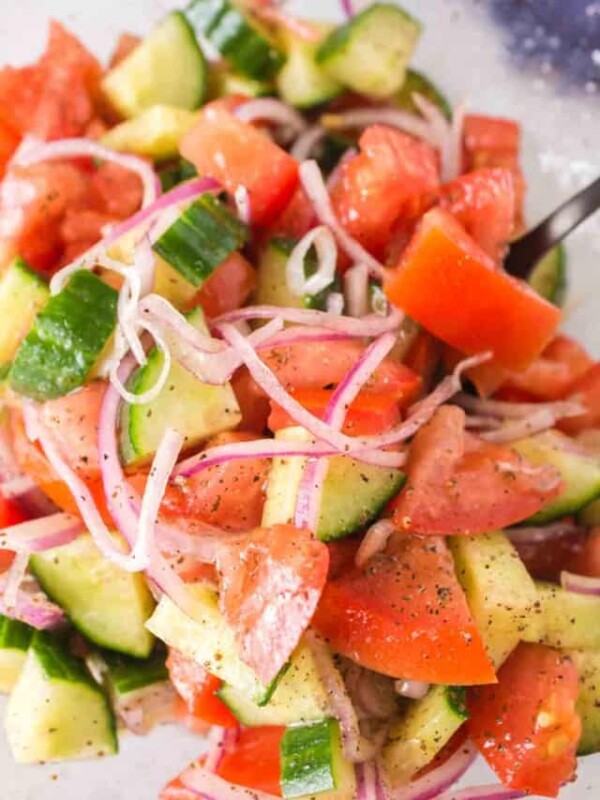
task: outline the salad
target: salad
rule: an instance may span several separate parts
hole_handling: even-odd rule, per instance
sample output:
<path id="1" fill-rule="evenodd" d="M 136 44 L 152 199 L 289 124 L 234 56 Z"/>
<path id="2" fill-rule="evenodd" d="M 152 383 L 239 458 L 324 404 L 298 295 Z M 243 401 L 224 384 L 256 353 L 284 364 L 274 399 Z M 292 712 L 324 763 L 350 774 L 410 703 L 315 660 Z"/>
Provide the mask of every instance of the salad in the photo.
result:
<path id="1" fill-rule="evenodd" d="M 600 751 L 600 369 L 580 343 L 559 332 L 566 282 L 566 252 L 558 247 L 537 266 L 528 283 L 511 277 L 502 266 L 509 242 L 525 229 L 519 124 L 453 108 L 429 78 L 409 67 L 422 25 L 398 6 L 379 2 L 357 11 L 345 2 L 346 22 L 337 26 L 290 17 L 276 3 L 192 0 L 184 10 L 167 13 L 144 39 L 123 33 L 106 68 L 59 22 L 51 22 L 47 49 L 35 65 L 0 69 L 0 691 L 9 694 L 3 729 L 19 764 L 112 756 L 125 733 L 144 735 L 160 724 L 181 724 L 198 732 L 199 759 L 166 784 L 160 800 L 308 798 L 323 800 L 504 800 L 530 795 L 554 797 L 576 776 L 577 758 Z M 495 785 L 453 791 L 479 753 L 498 776 Z"/>

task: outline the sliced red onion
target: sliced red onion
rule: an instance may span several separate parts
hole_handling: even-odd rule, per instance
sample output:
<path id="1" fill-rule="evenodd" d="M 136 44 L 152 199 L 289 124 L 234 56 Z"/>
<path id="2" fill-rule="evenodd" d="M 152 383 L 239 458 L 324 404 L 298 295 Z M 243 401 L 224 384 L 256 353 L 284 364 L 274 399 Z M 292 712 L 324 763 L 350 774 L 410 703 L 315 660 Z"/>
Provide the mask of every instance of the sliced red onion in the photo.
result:
<path id="1" fill-rule="evenodd" d="M 234 198 L 238 216 L 241 222 L 247 225 L 251 225 L 251 210 L 249 194 L 247 188 L 240 184 L 236 189 L 234 193 Z"/>
<path id="2" fill-rule="evenodd" d="M 85 528 L 79 519 L 69 514 L 61 512 L 45 517 L 28 521 L 0 530 L 0 549 L 7 549 L 16 552 L 41 552 L 68 544 L 84 532 Z"/>
<path id="3" fill-rule="evenodd" d="M 344 152 L 327 178 L 326 185 L 327 190 L 330 194 L 335 188 L 343 177 L 346 166 L 349 163 L 355 158 L 358 153 L 357 148 L 351 147 Z"/>
<path id="4" fill-rule="evenodd" d="M 343 13 L 349 18 L 352 18 L 356 12 L 355 12 L 352 0 L 341 0 L 341 5 Z M 365 798 L 360 798 L 359 796 L 359 800 L 368 800 Z M 368 799 L 371 800 L 371 798 Z"/>
<path id="5" fill-rule="evenodd" d="M 224 728 L 214 727 L 209 735 L 209 747 L 204 764 L 204 768 L 211 773 L 215 773 L 220 765 L 224 756 L 234 748 L 239 738 L 239 729 L 235 728 Z"/>
<path id="6" fill-rule="evenodd" d="M 141 314 L 158 323 L 169 327 L 180 338 L 184 340 L 197 349 L 207 353 L 222 353 L 225 349 L 223 343 L 216 340 L 210 336 L 202 333 L 187 321 L 185 317 L 173 307 L 170 302 L 158 294 L 149 294 L 140 302 L 139 309 Z"/>
<path id="7" fill-rule="evenodd" d="M 328 314 L 342 315 L 344 311 L 344 297 L 342 293 L 338 292 L 330 292 L 327 299 L 326 308 Z"/>
<path id="8" fill-rule="evenodd" d="M 526 793 L 497 784 L 485 786 L 473 787 L 460 790 L 453 790 L 436 798 L 436 800 L 515 800 L 526 797 Z"/>
<path id="9" fill-rule="evenodd" d="M 372 557 L 386 548 L 389 537 L 397 530 L 391 519 L 381 519 L 373 524 L 368 530 L 362 540 L 355 557 L 355 563 L 358 568 L 363 567 Z"/>
<path id="10" fill-rule="evenodd" d="M 194 764 L 180 775 L 180 782 L 188 789 L 206 800 L 278 800 L 277 796 L 264 792 L 233 784 L 216 775 L 199 765 Z"/>
<path id="11" fill-rule="evenodd" d="M 575 593 L 593 596 L 600 597 L 600 578 L 579 575 L 563 570 L 560 575 L 560 579 L 562 587 L 567 590 Z"/>
<path id="12" fill-rule="evenodd" d="M 303 116 L 289 105 L 278 99 L 265 97 L 252 99 L 239 106 L 234 112 L 241 121 L 249 123 L 256 121 L 263 121 L 284 127 L 289 131 L 291 138 L 296 137 L 307 129 L 307 124 Z"/>
<path id="13" fill-rule="evenodd" d="M 0 484 L 0 494 L 5 498 L 18 498 L 36 487 L 35 482 L 27 476 L 23 475 L 5 481 Z"/>
<path id="14" fill-rule="evenodd" d="M 562 521 L 545 526 L 517 527 L 505 530 L 506 534 L 511 541 L 516 544 L 535 544 L 553 540 L 576 533 L 580 530 L 579 526 L 572 522 L 568 521 Z"/>
<path id="15" fill-rule="evenodd" d="M 141 736 L 147 735 L 158 725 L 172 723 L 176 717 L 177 694 L 171 683 L 166 680 L 159 683 L 154 683 L 136 691 L 133 695 L 123 697 L 116 693 L 112 698 L 114 709 L 118 717 L 129 731 L 136 735 Z"/>
<path id="16" fill-rule="evenodd" d="M 383 278 L 383 267 L 360 243 L 348 234 L 336 217 L 332 204 L 319 167 L 316 161 L 310 160 L 302 163 L 299 168 L 300 178 L 304 189 L 312 203 L 317 217 L 322 224 L 330 228 L 340 245 L 355 263 L 362 263 L 366 265 L 373 276 L 379 278 Z"/>
<path id="17" fill-rule="evenodd" d="M 316 124 L 307 128 L 296 140 L 290 150 L 290 154 L 298 161 L 303 161 L 310 157 L 314 149 L 322 140 L 326 135 L 326 130 L 320 125 Z"/>
<path id="18" fill-rule="evenodd" d="M 364 318 L 369 312 L 368 284 L 369 274 L 367 267 L 363 264 L 357 264 L 345 272 L 344 277 L 344 287 L 345 307 L 348 315 L 357 318 Z"/>
<path id="19" fill-rule="evenodd" d="M 403 697 L 416 700 L 423 699 L 428 693 L 430 688 L 430 684 L 421 681 L 407 680 L 400 679 L 395 681 L 395 690 L 397 694 Z"/>
<path id="20" fill-rule="evenodd" d="M 104 146 L 93 140 L 82 138 L 72 138 L 45 143 L 30 147 L 21 153 L 16 163 L 21 166 L 27 166 L 37 163 L 50 160 L 77 158 L 81 157 L 99 159 L 117 164 L 137 174 L 143 186 L 143 194 L 142 207 L 144 208 L 155 202 L 161 192 L 160 180 L 150 165 L 142 159 L 133 155 L 120 153 Z"/>
<path id="21" fill-rule="evenodd" d="M 454 753 L 438 768 L 415 780 L 411 781 L 408 785 L 386 788 L 387 796 L 396 800 L 428 800 L 439 799 L 439 795 L 453 785 L 462 777 L 477 758 L 478 752 L 476 748 L 471 742 L 467 742 Z"/>
<path id="22" fill-rule="evenodd" d="M 321 121 L 323 128 L 337 130 L 347 128 L 361 128 L 377 124 L 385 125 L 396 128 L 425 141 L 431 145 L 439 148 L 441 144 L 439 128 L 434 127 L 431 122 L 415 114 L 386 106 L 380 107 L 370 107 L 353 109 L 338 113 L 329 113 L 322 116 Z"/>
<path id="23" fill-rule="evenodd" d="M 474 415 L 470 414 L 465 417 L 465 428 L 478 430 L 481 429 L 498 429 L 503 426 L 500 419 L 493 417 Z"/>
<path id="24" fill-rule="evenodd" d="M 293 294 L 300 297 L 306 294 L 317 294 L 333 282 L 335 275 L 337 259 L 337 248 L 335 240 L 329 229 L 325 226 L 319 226 L 308 232 L 298 243 L 294 248 L 286 264 L 286 282 L 288 287 Z M 316 249 L 317 259 L 317 269 L 310 277 L 306 277 L 305 262 L 306 256 L 312 247 Z"/>
<path id="25" fill-rule="evenodd" d="M 450 124 L 440 109 L 431 101 L 422 95 L 414 92 L 413 97 L 415 104 L 428 124 L 436 140 L 436 144 L 440 151 L 441 165 L 441 174 L 442 182 L 447 182 L 456 177 L 455 171 L 455 156 L 451 128 Z"/>
<path id="26" fill-rule="evenodd" d="M 490 431 L 485 431 L 480 433 L 480 438 L 488 442 L 501 443 L 512 442 L 544 432 L 554 427 L 558 419 L 562 416 L 569 416 L 572 414 L 558 414 L 552 409 L 543 407 L 538 410 L 529 416 L 515 421 L 496 430 Z"/>
<path id="27" fill-rule="evenodd" d="M 8 570 L 3 574 L 4 582 L 4 586 L 2 594 L 2 604 L 8 609 L 14 608 L 16 604 L 19 591 L 27 570 L 29 559 L 29 554 L 25 549 L 15 553 L 14 559 Z"/>
<path id="28" fill-rule="evenodd" d="M 372 761 L 365 761 L 367 762 L 357 764 L 355 768 L 357 780 L 357 800 L 378 800 L 377 786 L 378 780 L 378 772 L 376 763 Z"/>
<path id="29" fill-rule="evenodd" d="M 37 629 L 42 630 L 54 628 L 65 622 L 65 616 L 62 609 L 50 601 L 33 579 L 27 576 L 21 582 L 13 602 L 9 604 L 5 598 L 6 585 L 8 580 L 7 573 L 0 576 L 0 613 L 12 619 L 21 621 Z"/>
<path id="30" fill-rule="evenodd" d="M 559 401 L 544 403 L 522 403 L 483 399 L 461 392 L 454 398 L 455 402 L 468 412 L 480 415 L 487 415 L 501 418 L 514 419 L 522 419 L 528 417 L 542 409 L 547 409 L 556 415 L 556 418 L 575 415 L 582 413 L 582 408 L 580 404 L 571 400 L 567 401 Z"/>
<path id="31" fill-rule="evenodd" d="M 297 324 L 324 328 L 357 338 L 373 338 L 389 331 L 397 330 L 405 319 L 404 315 L 396 308 L 392 307 L 388 316 L 384 317 L 378 314 L 373 314 L 359 320 L 351 317 L 343 317 L 319 310 L 283 308 L 277 306 L 262 305 L 258 306 L 250 306 L 224 314 L 212 321 L 214 326 L 218 326 L 224 323 L 233 323 L 244 320 L 270 319 L 278 317 L 285 321 Z"/>

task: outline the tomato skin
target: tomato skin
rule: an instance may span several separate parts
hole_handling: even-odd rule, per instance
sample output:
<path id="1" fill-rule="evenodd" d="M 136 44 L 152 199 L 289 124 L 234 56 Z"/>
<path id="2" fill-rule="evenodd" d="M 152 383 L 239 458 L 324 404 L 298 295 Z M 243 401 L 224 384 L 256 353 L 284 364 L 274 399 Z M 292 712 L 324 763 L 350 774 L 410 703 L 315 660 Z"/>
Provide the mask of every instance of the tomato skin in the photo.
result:
<path id="1" fill-rule="evenodd" d="M 508 447 L 482 442 L 474 437 L 467 437 L 464 430 L 465 412 L 454 406 L 442 406 L 436 412 L 430 422 L 419 430 L 411 445 L 407 467 L 407 484 L 390 505 L 394 521 L 401 530 L 422 535 L 450 535 L 473 534 L 499 529 L 520 522 L 538 511 L 561 491 L 561 482 L 552 468 L 533 474 L 520 470 L 520 457 Z M 514 466 L 514 471 L 497 469 L 499 463 Z"/>
<path id="2" fill-rule="evenodd" d="M 141 42 L 143 40 L 138 36 L 129 32 L 123 32 L 120 35 L 110 57 L 108 67 L 112 69 L 128 57 Z"/>
<path id="3" fill-rule="evenodd" d="M 381 256 L 399 218 L 410 219 L 416 218 L 435 198 L 439 185 L 438 167 L 435 152 L 429 145 L 392 128 L 375 124 L 364 131 L 359 141 L 360 153 L 342 166 L 339 178 L 331 192 L 333 206 L 339 220 L 350 234 L 375 255 Z"/>
<path id="4" fill-rule="evenodd" d="M 354 340 L 341 341 L 305 342 L 267 350 L 258 351 L 262 360 L 275 374 L 287 390 L 322 389 L 329 389 L 339 384 L 365 351 L 365 346 L 362 342 Z M 387 357 L 364 386 L 364 391 L 374 394 L 384 394 L 402 404 L 410 402 L 418 393 L 421 383 L 419 376 L 406 366 L 391 357 Z"/>
<path id="5" fill-rule="evenodd" d="M 218 568 L 221 575 L 220 607 L 226 619 L 233 629 L 240 647 L 243 660 L 252 667 L 264 683 L 269 683 L 286 663 L 313 616 L 327 577 L 329 554 L 326 544 L 314 539 L 309 531 L 288 525 L 277 525 L 267 529 L 258 528 L 239 541 L 225 540 L 218 553 Z"/>
<path id="6" fill-rule="evenodd" d="M 580 415 L 560 420 L 558 426 L 561 430 L 570 435 L 576 435 L 588 429 L 600 427 L 600 362 L 595 364 L 569 386 L 568 395 L 580 401 L 586 411 Z"/>
<path id="7" fill-rule="evenodd" d="M 215 694 L 222 684 L 220 680 L 206 671 L 201 665 L 176 650 L 170 648 L 166 664 L 169 672 L 169 677 L 176 690 L 184 702 L 189 715 L 211 725 L 216 725 L 227 728 L 238 728 L 238 721 L 227 706 Z"/>
<path id="8" fill-rule="evenodd" d="M 90 179 L 90 191 L 98 197 L 99 208 L 108 215 L 121 219 L 127 218 L 135 213 L 141 205 L 143 193 L 142 185 L 138 176 L 130 170 L 125 169 L 121 165 L 109 162 L 104 162 L 92 172 Z"/>
<path id="9" fill-rule="evenodd" d="M 242 367 L 233 374 L 231 383 L 242 414 L 242 420 L 239 427 L 240 431 L 245 431 L 261 436 L 265 433 L 270 412 L 270 401 L 268 396 L 255 382 L 246 367 Z"/>
<path id="10" fill-rule="evenodd" d="M 558 651 L 541 645 L 521 643 L 498 672 L 498 685 L 469 689 L 467 702 L 470 715 L 467 725 L 471 738 L 504 785 L 530 793 L 547 797 L 557 797 L 562 785 L 573 778 L 576 767 L 576 750 L 582 724 L 574 709 L 578 694 L 578 675 L 573 663 Z"/>
<path id="11" fill-rule="evenodd" d="M 210 319 L 237 309 L 245 305 L 255 289 L 257 280 L 256 271 L 250 263 L 240 253 L 234 252 L 212 272 L 201 288 L 194 302 L 201 306 L 206 316 Z"/>
<path id="12" fill-rule="evenodd" d="M 390 429 L 399 423 L 401 419 L 399 405 L 394 399 L 390 399 L 383 395 L 374 395 L 366 393 L 360 393 L 347 411 L 345 422 L 342 431 L 348 435 L 355 436 L 376 435 Z M 292 391 L 293 397 L 306 409 L 316 416 L 323 419 L 324 412 L 333 394 L 332 390 L 315 389 Z M 271 401 L 271 411 L 268 422 L 270 430 L 274 432 L 296 424 L 292 418 L 278 405 Z"/>
<path id="13" fill-rule="evenodd" d="M 363 569 L 356 568 L 351 559 L 342 572 L 338 563 L 338 575 L 330 578 L 324 590 L 313 624 L 329 642 L 333 649 L 365 667 L 395 677 L 457 685 L 487 683 L 495 680 L 495 674 L 454 572 L 453 560 L 442 538 L 421 539 L 417 537 L 396 534 L 390 539 L 386 551 L 373 557 Z"/>
<path id="14" fill-rule="evenodd" d="M 274 222 L 269 231 L 269 239 L 276 237 L 287 237 L 295 239 L 300 239 L 316 225 L 316 219 L 313 206 L 303 188 L 300 185 L 296 190 L 290 201 Z"/>
<path id="15" fill-rule="evenodd" d="M 269 459 L 234 460 L 210 467 L 194 476 L 179 481 L 168 488 L 160 510 L 167 518 L 200 520 L 211 525 L 232 531 L 245 531 L 260 525 L 265 498 L 265 487 L 270 465 Z M 257 437 L 249 433 L 237 432 L 220 434 L 207 443 L 206 448 L 239 442 L 252 441 Z"/>
<path id="16" fill-rule="evenodd" d="M 23 522 L 27 521 L 27 516 L 16 501 L 0 496 L 0 529 L 4 529 Z M 4 571 L 10 567 L 14 559 L 14 552 L 10 550 L 0 549 L 0 573 Z"/>
<path id="17" fill-rule="evenodd" d="M 404 361 L 405 365 L 414 372 L 421 377 L 422 385 L 420 394 L 426 393 L 427 389 L 431 384 L 440 361 L 442 351 L 442 347 L 439 341 L 438 341 L 426 331 L 420 331 L 415 341 L 411 347 Z"/>
<path id="18" fill-rule="evenodd" d="M 257 128 L 241 121 L 218 104 L 210 104 L 203 109 L 195 126 L 183 137 L 180 147 L 182 155 L 196 166 L 199 174 L 215 178 L 232 194 L 242 184 L 249 193 L 252 223 L 260 227 L 269 225 L 281 212 L 291 199 L 298 184 L 298 163 Z"/>
<path id="19" fill-rule="evenodd" d="M 440 205 L 454 216 L 487 254 L 496 261 L 500 261 L 514 232 L 515 198 L 513 175 L 508 169 L 488 168 L 471 172 L 442 187 Z"/>
<path id="20" fill-rule="evenodd" d="M 389 299 L 441 340 L 470 355 L 491 350 L 498 364 L 509 369 L 523 370 L 543 351 L 554 334 L 561 317 L 560 310 L 536 295 L 525 283 L 518 281 L 500 270 L 451 215 L 440 209 L 433 209 L 424 216 L 398 267 L 387 272 L 384 288 Z"/>

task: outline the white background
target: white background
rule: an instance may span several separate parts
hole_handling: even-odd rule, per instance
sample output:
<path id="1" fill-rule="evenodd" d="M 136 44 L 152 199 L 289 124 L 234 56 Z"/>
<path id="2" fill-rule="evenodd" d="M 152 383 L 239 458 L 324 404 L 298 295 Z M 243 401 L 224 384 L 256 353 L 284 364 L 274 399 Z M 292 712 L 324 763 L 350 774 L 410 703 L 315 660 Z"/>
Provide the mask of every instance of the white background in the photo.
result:
<path id="1" fill-rule="evenodd" d="M 521 118 L 525 128 L 525 157 L 530 188 L 528 205 L 532 222 L 541 217 L 572 192 L 600 174 L 600 97 L 559 95 L 541 76 L 520 74 L 507 62 L 498 31 L 493 30 L 479 5 L 470 0 L 405 0 L 404 5 L 426 24 L 416 61 L 438 82 L 454 103 L 467 98 L 472 109 Z M 160 787 L 201 752 L 201 740 L 169 726 L 144 739 L 123 736 L 120 756 L 102 761 L 40 767 L 16 767 L 0 735 L 0 800 L 156 800 Z M 52 16 L 65 22 L 103 57 L 107 56 L 118 32 L 125 30 L 143 33 L 170 3 L 157 0 L 0 0 L 0 62 L 23 63 L 37 56 L 44 44 L 46 20 Z M 596 357 L 600 355 L 600 218 L 587 223 L 569 242 L 571 289 L 565 324 L 588 343 Z M 600 757 L 583 761 L 578 782 L 560 795 L 565 800 L 586 800 L 600 796 Z M 335 18 L 339 11 L 335 0 L 303 0 L 290 5 L 302 14 Z M 488 782 L 493 776 L 479 767 L 468 783 Z"/>

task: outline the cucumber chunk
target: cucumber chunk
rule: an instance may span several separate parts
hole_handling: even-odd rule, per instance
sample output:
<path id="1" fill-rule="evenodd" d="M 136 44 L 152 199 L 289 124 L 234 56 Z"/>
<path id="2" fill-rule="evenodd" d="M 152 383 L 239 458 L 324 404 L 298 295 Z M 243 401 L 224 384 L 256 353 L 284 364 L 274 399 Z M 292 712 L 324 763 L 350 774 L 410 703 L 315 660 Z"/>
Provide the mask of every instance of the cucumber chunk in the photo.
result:
<path id="1" fill-rule="evenodd" d="M 142 574 L 125 572 L 106 559 L 100 552 L 89 535 L 85 534 L 69 544 L 43 552 L 33 554 L 30 559 L 30 567 L 47 595 L 61 606 L 74 625 L 84 636 L 97 645 L 142 658 L 146 657 L 152 651 L 154 639 L 144 626 L 154 607 L 154 602 Z"/>
<path id="2" fill-rule="evenodd" d="M 235 3 L 228 0 L 192 0 L 185 10 L 187 19 L 197 33 L 203 35 L 240 74 L 259 80 L 268 79 L 274 76 L 284 61 L 284 57 L 266 29 Z"/>
<path id="3" fill-rule="evenodd" d="M 399 7 L 388 3 L 375 3 L 333 32 L 320 47 L 317 54 L 317 62 L 324 67 L 333 78 L 354 91 L 376 99 L 388 98 L 400 89 L 405 79 L 406 69 L 421 32 L 421 24 Z"/>
<path id="4" fill-rule="evenodd" d="M 538 601 L 535 610 L 540 619 L 540 629 L 536 632 L 529 630 L 523 633 L 523 640 L 536 642 L 560 649 L 600 650 L 600 627 L 597 622 L 600 618 L 600 598 L 590 595 L 584 595 L 569 591 L 551 583 L 537 582 Z"/>
<path id="5" fill-rule="evenodd" d="M 250 98 L 270 96 L 275 94 L 275 84 L 270 80 L 260 80 L 247 77 L 234 71 L 225 62 L 211 64 L 208 76 L 208 85 L 207 92 L 208 100 L 212 100 L 239 95 Z"/>
<path id="6" fill-rule="evenodd" d="M 0 693 L 9 693 L 14 688 L 25 661 L 27 652 L 34 632 L 33 628 L 21 622 L 0 615 Z"/>
<path id="7" fill-rule="evenodd" d="M 342 84 L 326 72 L 316 61 L 316 55 L 322 41 L 333 30 L 333 26 L 310 22 L 311 27 L 321 33 L 321 39 L 316 41 L 307 41 L 287 29 L 282 29 L 280 36 L 287 58 L 276 79 L 277 89 L 284 102 L 302 109 L 310 108 L 328 102 L 343 92 Z"/>
<path id="8" fill-rule="evenodd" d="M 406 73 L 406 77 L 400 89 L 391 99 L 392 104 L 402 109 L 416 114 L 420 113 L 414 101 L 413 95 L 418 94 L 424 97 L 435 105 L 444 115 L 447 119 L 451 119 L 452 114 L 452 110 L 450 105 L 446 98 L 434 83 L 424 74 L 415 70 L 408 69 Z"/>
<path id="9" fill-rule="evenodd" d="M 516 442 L 513 447 L 531 463 L 536 466 L 552 465 L 559 471 L 565 487 L 557 498 L 551 501 L 536 514 L 529 518 L 526 523 L 534 525 L 544 525 L 568 515 L 575 514 L 600 496 L 600 461 L 596 458 L 578 450 L 572 440 L 557 431 L 550 431 Z"/>
<path id="10" fill-rule="evenodd" d="M 308 798 L 317 795 L 325 800 L 345 800 L 356 795 L 356 783 L 354 765 L 344 758 L 338 721 L 331 719 L 325 719 L 310 725 L 288 727 L 281 742 L 281 785 L 283 798 Z"/>
<path id="11" fill-rule="evenodd" d="M 249 236 L 248 228 L 242 223 L 226 208 L 224 204 L 210 193 L 207 193 L 186 208 L 179 218 L 169 227 L 153 245 L 153 249 L 196 287 L 200 287 L 209 276 L 229 255 L 243 247 Z"/>
<path id="12" fill-rule="evenodd" d="M 538 593 L 535 585 L 513 545 L 504 533 L 490 533 L 481 535 L 449 537 L 448 541 L 455 563 L 457 576 L 465 593 L 468 604 L 494 665 L 497 669 L 517 645 L 522 638 L 535 638 L 541 636 L 541 620 L 538 612 Z"/>
<path id="13" fill-rule="evenodd" d="M 21 342 L 30 329 L 37 314 L 46 303 L 49 296 L 49 292 L 47 284 L 37 273 L 30 269 L 24 260 L 16 257 L 5 269 L 0 280 L 0 366 L 8 365 L 14 357 Z"/>
<path id="14" fill-rule="evenodd" d="M 195 113 L 184 109 L 162 104 L 153 106 L 136 116 L 117 125 L 104 134 L 101 140 L 102 144 L 113 149 L 148 157 L 156 161 L 164 161 L 175 158 L 179 155 L 179 144 L 181 139 L 194 124 L 197 118 Z"/>
<path id="15" fill-rule="evenodd" d="M 579 756 L 591 755 L 600 751 L 600 652 L 589 652 L 574 650 L 567 650 L 566 654 L 571 658 L 577 670 L 579 677 L 579 693 L 576 710 L 581 719 L 582 727 L 582 732 L 577 751 Z"/>
<path id="16" fill-rule="evenodd" d="M 429 764 L 462 725 L 468 717 L 465 701 L 465 689 L 439 685 L 432 687 L 424 698 L 409 703 L 404 714 L 390 729 L 382 754 L 382 762 L 387 778 L 393 786 L 408 783 L 419 771 Z"/>
<path id="17" fill-rule="evenodd" d="M 329 541 L 350 535 L 362 529 L 375 519 L 390 499 L 398 493 L 405 481 L 405 475 L 400 470 L 367 465 L 344 455 L 328 459 L 328 470 L 324 481 L 319 521 L 315 532 L 320 541 Z M 298 491 L 306 460 L 300 457 L 274 458 L 270 471 L 262 522 L 265 527 L 280 523 L 290 523 L 294 517 Z M 278 431 L 275 438 L 297 442 L 311 441 L 310 435 L 302 428 L 293 427 Z"/>
<path id="18" fill-rule="evenodd" d="M 192 446 L 221 432 L 235 428 L 241 420 L 240 408 L 230 384 L 219 386 L 202 383 L 177 362 L 173 361 L 165 386 L 156 398 L 148 403 L 134 405 L 123 403 L 120 424 L 120 443 L 123 460 L 128 465 L 139 464 L 151 460 L 167 428 L 175 426 L 185 437 L 186 446 Z M 147 363 L 134 374 L 129 388 L 134 393 L 142 393 L 153 386 L 162 369 L 163 357 L 161 351 L 155 350 L 148 355 Z M 187 318 L 201 332 L 208 333 L 202 311 L 198 306 Z"/>
<path id="19" fill-rule="evenodd" d="M 206 63 L 193 31 L 182 12 L 172 12 L 165 17 L 127 58 L 107 73 L 102 82 L 102 88 L 111 105 L 125 118 L 134 117 L 155 105 L 166 104 L 184 109 L 198 108 L 204 100 L 206 83 Z"/>
<path id="20" fill-rule="evenodd" d="M 8 703 L 5 721 L 7 739 L 15 761 L 20 764 L 27 764 L 89 758 L 117 753 L 118 748 L 114 718 L 106 697 L 101 689 L 94 681 L 83 663 L 71 656 L 62 645 L 48 634 L 37 632 L 34 636 L 22 671 Z"/>
<path id="21" fill-rule="evenodd" d="M 568 288 L 567 281 L 567 263 L 566 250 L 562 242 L 547 254 L 535 267 L 529 279 L 529 283 L 536 292 L 549 301 L 560 307 L 564 304 Z"/>
<path id="22" fill-rule="evenodd" d="M 39 401 L 60 397 L 83 385 L 112 334 L 116 323 L 118 293 L 89 271 L 81 270 L 73 275 L 62 291 L 50 298 L 35 320 L 32 328 L 21 344 L 16 354 L 9 376 L 11 388 L 21 394 Z"/>

